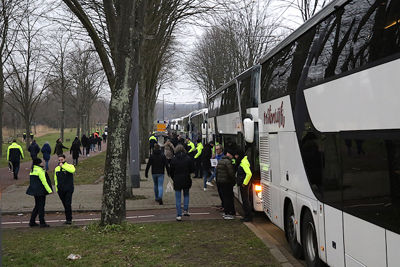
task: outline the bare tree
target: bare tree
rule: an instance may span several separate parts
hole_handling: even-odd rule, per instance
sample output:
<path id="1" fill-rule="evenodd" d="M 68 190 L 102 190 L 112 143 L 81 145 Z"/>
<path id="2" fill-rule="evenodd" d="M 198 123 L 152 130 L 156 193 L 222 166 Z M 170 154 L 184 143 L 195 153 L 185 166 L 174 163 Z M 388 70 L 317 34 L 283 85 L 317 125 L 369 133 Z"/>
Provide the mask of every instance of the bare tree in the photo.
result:
<path id="1" fill-rule="evenodd" d="M 311 17 L 328 3 L 333 0 L 281 0 L 282 4 L 282 9 L 283 7 L 286 11 L 288 8 L 292 8 L 296 10 L 300 13 L 300 17 L 303 22 L 307 21 Z"/>
<path id="2" fill-rule="evenodd" d="M 0 13 L 1 11 L 0 20 L 0 144 L 2 144 L 3 142 L 3 135 L 2 131 L 3 125 L 3 108 L 5 88 L 5 83 L 6 77 L 4 71 L 4 67 L 9 56 L 13 49 L 16 38 L 18 31 L 20 22 L 24 15 L 24 5 L 18 1 L 14 0 L 0 0 Z M 2 146 L 0 146 L 0 159 L 2 155 Z"/>
<path id="3" fill-rule="evenodd" d="M 259 58 L 263 55 L 279 41 L 277 34 L 277 30 L 279 27 L 279 20 L 274 19 L 270 19 L 269 9 L 270 1 L 264 2 L 261 6 L 259 1 L 253 1 L 247 0 L 245 1 L 235 2 L 225 5 L 227 12 L 213 21 L 209 29 L 206 30 L 202 38 L 196 45 L 187 63 L 190 78 L 198 85 L 202 92 L 205 99 L 216 89 L 233 78 L 241 72 L 255 64 Z"/>
<path id="4" fill-rule="evenodd" d="M 82 134 L 89 134 L 89 129 L 90 113 L 93 105 L 101 96 L 106 85 L 104 72 L 94 50 L 90 47 L 81 49 L 78 45 L 70 55 L 68 62 L 68 78 L 70 81 L 69 91 L 68 92 L 70 104 L 69 106 L 73 108 L 76 114 L 77 122 L 77 135 L 80 136 L 80 128 L 82 128 Z"/>
<path id="5" fill-rule="evenodd" d="M 27 134 L 26 143 L 28 148 L 30 140 L 29 133 L 31 130 L 31 126 L 37 106 L 40 102 L 47 87 L 48 74 L 44 70 L 42 59 L 43 47 L 41 42 L 43 26 L 40 22 L 40 16 L 41 10 L 32 2 L 26 1 L 27 11 L 26 15 L 22 21 L 21 28 L 18 34 L 14 51 L 10 56 L 9 66 L 7 68 L 10 76 L 6 81 L 6 88 L 13 97 L 14 103 L 7 103 L 12 108 L 24 118 L 25 130 Z"/>
<path id="6" fill-rule="evenodd" d="M 68 46 L 70 45 L 71 37 L 68 33 L 59 28 L 56 33 L 52 36 L 54 41 L 48 45 L 47 51 L 50 51 L 46 55 L 47 63 L 52 71 L 50 72 L 51 78 L 51 88 L 50 86 L 52 92 L 60 102 L 61 106 L 58 111 L 61 115 L 59 120 L 60 122 L 60 136 L 63 141 L 64 139 L 65 117 L 66 104 L 66 100 L 68 85 L 68 81 L 65 76 L 66 68 L 66 64 L 68 53 Z"/>

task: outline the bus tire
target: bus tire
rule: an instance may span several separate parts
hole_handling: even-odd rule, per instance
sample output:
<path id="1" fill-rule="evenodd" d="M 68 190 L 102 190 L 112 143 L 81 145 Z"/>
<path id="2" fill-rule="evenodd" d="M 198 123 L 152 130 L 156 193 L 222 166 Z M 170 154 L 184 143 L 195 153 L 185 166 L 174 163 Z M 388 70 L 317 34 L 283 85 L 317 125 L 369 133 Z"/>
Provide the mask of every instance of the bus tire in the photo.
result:
<path id="1" fill-rule="evenodd" d="M 285 234 L 293 255 L 296 258 L 301 258 L 302 256 L 303 251 L 301 246 L 297 240 L 297 237 L 295 223 L 294 211 L 291 203 L 289 203 L 286 210 L 285 215 Z"/>
<path id="2" fill-rule="evenodd" d="M 307 266 L 314 267 L 318 267 L 323 265 L 319 257 L 318 250 L 318 244 L 316 235 L 315 226 L 312 215 L 307 209 L 303 217 L 301 228 L 301 234 L 305 260 Z"/>

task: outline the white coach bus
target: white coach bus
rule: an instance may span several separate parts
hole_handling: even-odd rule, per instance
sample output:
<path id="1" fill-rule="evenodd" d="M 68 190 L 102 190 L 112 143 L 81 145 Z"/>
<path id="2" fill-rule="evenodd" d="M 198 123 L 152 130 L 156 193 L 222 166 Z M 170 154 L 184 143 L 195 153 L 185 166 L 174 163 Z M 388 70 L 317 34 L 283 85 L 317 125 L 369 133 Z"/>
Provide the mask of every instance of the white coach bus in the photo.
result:
<path id="1" fill-rule="evenodd" d="M 293 254 L 300 257 L 303 253 L 308 266 L 319 266 L 324 262 L 331 266 L 400 266 L 400 116 L 400 42 L 400 0 L 338 0 L 333 1 L 276 47 L 261 60 L 261 81 L 259 111 L 259 128 L 261 179 L 263 186 L 263 209 L 273 223 L 284 230 Z M 251 119 L 245 119 L 245 139 L 251 138 L 253 128 Z"/>

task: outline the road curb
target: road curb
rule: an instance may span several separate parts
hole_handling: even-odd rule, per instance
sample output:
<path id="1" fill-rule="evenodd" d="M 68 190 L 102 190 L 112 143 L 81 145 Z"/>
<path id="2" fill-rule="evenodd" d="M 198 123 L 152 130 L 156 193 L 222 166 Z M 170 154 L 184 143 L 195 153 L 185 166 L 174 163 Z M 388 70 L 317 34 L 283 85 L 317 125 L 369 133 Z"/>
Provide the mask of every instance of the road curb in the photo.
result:
<path id="1" fill-rule="evenodd" d="M 293 266 L 289 261 L 288 259 L 280 250 L 274 243 L 272 236 L 267 233 L 266 231 L 262 231 L 256 227 L 256 226 L 251 223 L 243 223 L 267 246 L 270 251 L 272 255 L 282 266 L 287 267 L 293 267 Z"/>

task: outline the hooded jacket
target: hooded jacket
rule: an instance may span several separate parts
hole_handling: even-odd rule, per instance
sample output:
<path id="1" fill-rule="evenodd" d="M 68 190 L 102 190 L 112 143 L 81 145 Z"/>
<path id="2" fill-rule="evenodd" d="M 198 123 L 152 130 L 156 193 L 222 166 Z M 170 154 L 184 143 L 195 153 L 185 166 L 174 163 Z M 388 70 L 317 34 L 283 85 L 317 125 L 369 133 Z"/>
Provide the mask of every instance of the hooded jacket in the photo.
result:
<path id="1" fill-rule="evenodd" d="M 47 143 L 45 143 L 42 148 L 41 151 L 43 155 L 43 159 L 47 161 L 50 160 L 51 152 L 51 148 L 49 144 Z"/>
<path id="2" fill-rule="evenodd" d="M 39 152 L 40 152 L 40 148 L 38 144 L 36 142 L 32 142 L 32 144 L 28 147 L 28 151 L 29 151 L 32 158 L 36 158 Z"/>

